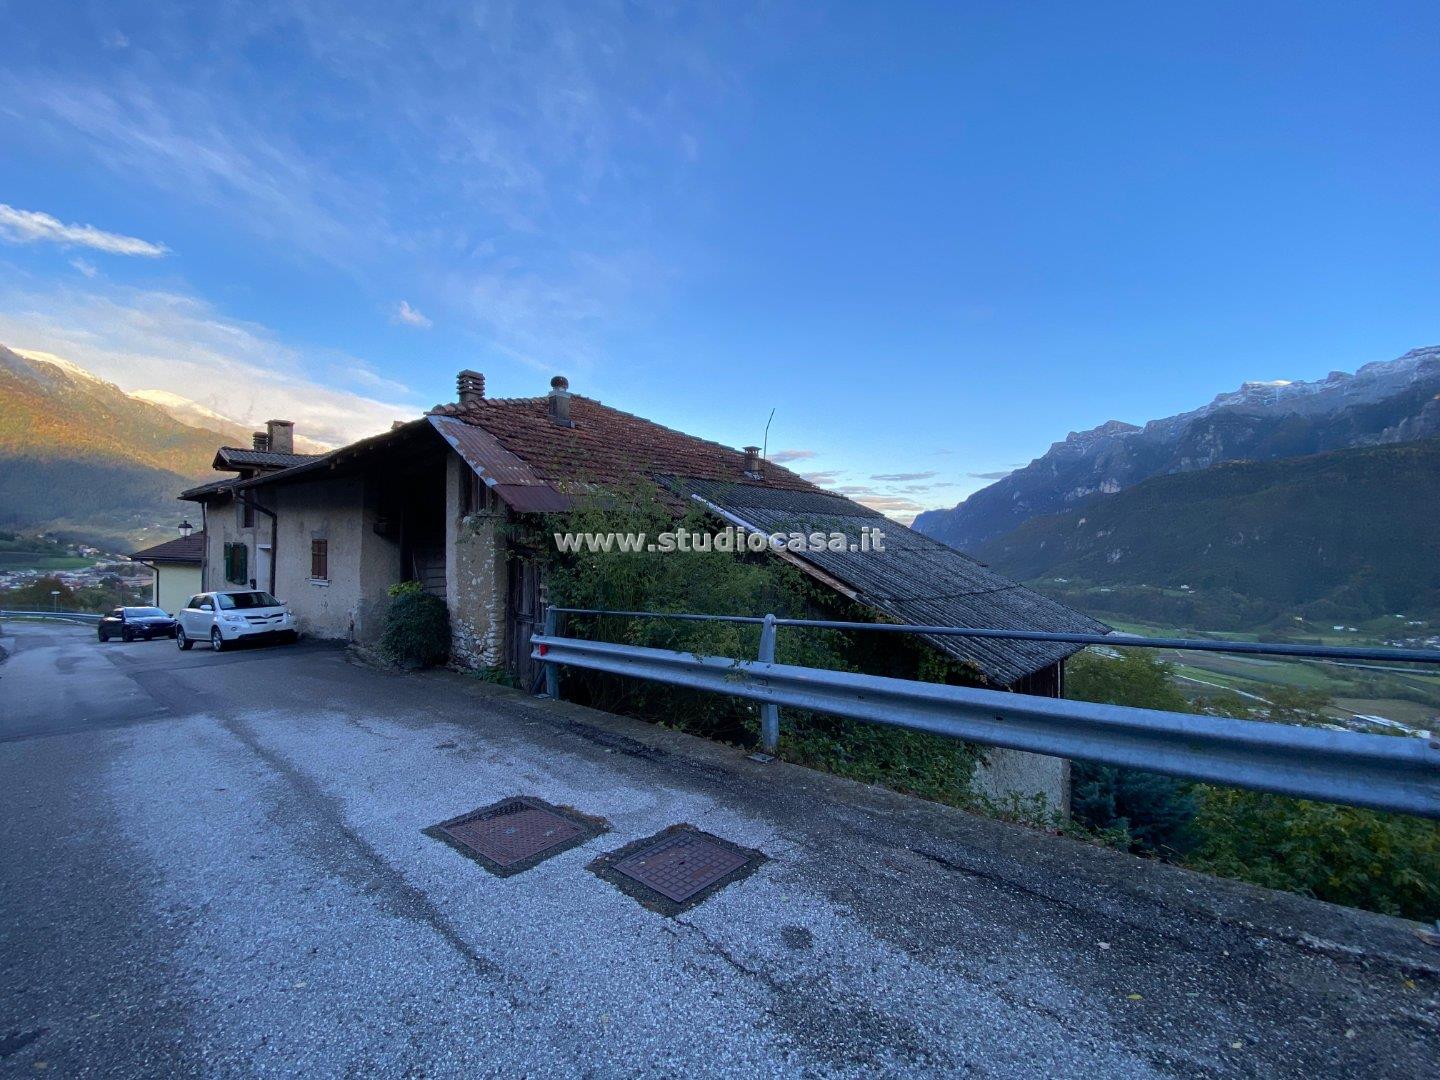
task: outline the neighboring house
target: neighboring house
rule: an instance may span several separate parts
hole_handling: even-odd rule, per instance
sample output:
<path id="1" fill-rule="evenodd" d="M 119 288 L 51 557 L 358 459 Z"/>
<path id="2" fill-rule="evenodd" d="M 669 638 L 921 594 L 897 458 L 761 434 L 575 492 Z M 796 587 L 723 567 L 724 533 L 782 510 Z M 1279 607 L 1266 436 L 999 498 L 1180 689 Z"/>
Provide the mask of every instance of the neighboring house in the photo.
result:
<path id="1" fill-rule="evenodd" d="M 238 483 L 276 473 L 314 461 L 325 455 L 294 453 L 293 421 L 267 420 L 266 431 L 253 433 L 251 448 L 220 446 L 212 465 L 215 470 L 236 473 L 234 478 L 214 482 L 182 493 L 181 498 L 200 502 L 208 512 L 216 501 L 232 504 L 235 519 L 222 530 L 224 535 L 213 554 L 208 546 L 204 554 L 205 571 L 203 589 L 250 587 L 271 589 L 276 520 L 259 507 L 258 500 L 247 497 L 237 498 L 234 489 Z"/>
<path id="2" fill-rule="evenodd" d="M 152 584 L 152 603 L 172 615 L 181 610 L 190 596 L 202 590 L 202 566 L 206 543 L 205 533 L 201 530 L 130 554 L 130 559 L 150 567 L 154 573 Z"/>
<path id="3" fill-rule="evenodd" d="M 702 505 L 717 519 L 757 531 L 843 531 L 857 541 L 862 527 L 884 527 L 886 554 L 818 552 L 781 555 L 824 584 L 887 618 L 925 624 L 1098 633 L 1106 626 L 1002 577 L 966 556 L 760 458 L 756 447 L 740 451 L 682 433 L 569 392 L 567 381 L 558 377 L 545 397 L 487 399 L 481 374 L 466 370 L 458 378 L 458 401 L 327 454 L 311 457 L 291 453 L 291 425 L 271 421 L 268 444 L 249 451 L 223 448 L 214 465 L 238 476 L 189 490 L 180 497 L 202 504 L 206 536 L 204 589 L 251 586 L 270 590 L 292 607 L 303 633 L 370 641 L 380 633 L 390 585 L 412 579 L 448 602 L 456 662 L 471 667 L 509 669 L 528 687 L 535 677 L 527 639 L 543 612 L 545 564 L 534 552 L 513 547 L 506 524 L 520 517 L 566 510 L 578 496 L 646 477 L 675 493 L 677 506 Z M 969 665 L 979 684 L 1056 696 L 1063 691 L 1063 661 L 1077 649 L 1067 644 L 944 637 L 927 639 L 936 648 Z"/>

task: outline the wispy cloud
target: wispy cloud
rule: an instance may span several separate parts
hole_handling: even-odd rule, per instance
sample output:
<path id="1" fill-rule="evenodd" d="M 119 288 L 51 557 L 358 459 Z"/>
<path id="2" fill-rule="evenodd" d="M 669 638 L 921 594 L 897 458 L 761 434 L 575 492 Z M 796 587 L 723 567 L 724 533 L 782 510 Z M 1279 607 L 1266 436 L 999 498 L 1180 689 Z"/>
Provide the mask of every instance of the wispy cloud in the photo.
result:
<path id="1" fill-rule="evenodd" d="M 242 102 L 176 82 L 149 81 L 123 75 L 104 81 L 63 80 L 47 74 L 21 78 L 12 74 L 0 77 L 0 89 L 12 118 L 25 118 L 31 131 L 64 147 L 85 147 L 96 161 L 133 187 L 142 185 L 241 222 L 249 231 L 281 244 L 287 256 L 298 250 L 350 269 L 366 246 L 372 252 L 385 230 L 372 185 L 334 168 L 299 147 L 287 134 L 262 127 L 250 118 Z"/>
<path id="2" fill-rule="evenodd" d="M 972 478 L 993 481 L 1002 479 L 1010 475 L 1013 470 L 1008 469 L 990 472 L 969 472 L 966 475 Z"/>
<path id="3" fill-rule="evenodd" d="M 910 482 L 929 479 L 938 475 L 935 471 L 920 472 L 879 474 L 870 476 L 871 480 L 882 482 Z"/>
<path id="4" fill-rule="evenodd" d="M 769 460 L 778 464 L 811 459 L 817 456 L 817 451 L 806 449 L 785 449 L 774 452 L 769 456 Z"/>
<path id="5" fill-rule="evenodd" d="M 917 514 L 927 508 L 923 504 L 902 496 L 886 495 L 862 495 L 856 497 L 856 501 L 895 519 L 905 524 L 909 524 Z"/>
<path id="6" fill-rule="evenodd" d="M 102 66 L 14 62 L 0 72 L 0 119 L 26 138 L 106 169 L 130 190 L 158 192 L 206 212 L 218 224 L 270 244 L 279 260 L 321 260 L 360 281 L 373 296 L 397 296 L 413 280 L 445 306 L 447 330 L 468 330 L 501 354 L 540 368 L 582 366 L 604 359 L 608 331 L 655 304 L 638 303 L 665 288 L 672 271 L 651 253 L 669 247 L 657 224 L 656 201 L 675 195 L 702 152 L 708 117 L 737 94 L 741 73 L 716 58 L 747 55 L 734 41 L 766 40 L 765 8 L 738 17 L 728 5 L 682 11 L 663 4 L 455 2 L 442 17 L 414 18 L 399 9 L 316 0 L 256 0 L 205 24 L 159 9 L 133 43 L 112 32 Z"/>
<path id="7" fill-rule="evenodd" d="M 95 278 L 99 272 L 97 267 L 92 263 L 80 256 L 70 260 L 70 265 L 80 273 L 87 278 Z"/>
<path id="8" fill-rule="evenodd" d="M 414 392 L 409 386 L 396 380 L 389 379 L 381 375 L 365 362 L 347 359 L 346 366 L 332 366 L 331 370 L 340 381 L 348 381 L 376 392 L 399 397 L 413 396 Z"/>
<path id="9" fill-rule="evenodd" d="M 407 300 L 401 298 L 394 314 L 394 321 L 410 326 L 422 329 L 430 329 L 433 325 L 432 320 L 410 305 Z"/>
<path id="10" fill-rule="evenodd" d="M 122 288 L 94 291 L 49 287 L 41 292 L 0 291 L 0 340 L 14 348 L 38 350 L 63 357 L 127 390 L 147 388 L 173 391 L 223 414 L 248 419 L 282 416 L 295 420 L 300 434 L 326 443 L 342 443 L 386 429 L 394 419 L 411 418 L 420 411 L 416 405 L 371 397 L 345 389 L 345 382 L 363 386 L 371 375 L 381 389 L 399 394 L 406 388 L 379 378 L 363 360 L 286 343 L 264 326 L 230 318 L 199 298 L 178 293 Z"/>
<path id="11" fill-rule="evenodd" d="M 66 224 L 44 212 L 17 209 L 6 204 L 0 204 L 0 238 L 12 244 L 25 244 L 45 242 L 90 248 L 108 254 L 154 258 L 166 255 L 169 249 L 165 245 L 99 229 L 91 225 Z"/>
<path id="12" fill-rule="evenodd" d="M 844 474 L 838 471 L 818 471 L 801 474 L 803 479 L 818 486 L 826 488 L 834 488 Z"/>

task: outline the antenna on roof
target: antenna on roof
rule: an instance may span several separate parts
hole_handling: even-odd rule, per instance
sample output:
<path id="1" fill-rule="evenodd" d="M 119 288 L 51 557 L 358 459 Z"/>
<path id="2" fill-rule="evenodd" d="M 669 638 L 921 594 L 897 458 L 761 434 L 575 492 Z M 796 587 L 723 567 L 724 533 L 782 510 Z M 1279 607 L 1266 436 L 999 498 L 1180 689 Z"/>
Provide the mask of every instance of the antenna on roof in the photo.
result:
<path id="1" fill-rule="evenodd" d="M 768 460 L 768 432 L 776 410 L 772 407 L 769 417 L 765 426 L 762 442 L 762 459 Z"/>

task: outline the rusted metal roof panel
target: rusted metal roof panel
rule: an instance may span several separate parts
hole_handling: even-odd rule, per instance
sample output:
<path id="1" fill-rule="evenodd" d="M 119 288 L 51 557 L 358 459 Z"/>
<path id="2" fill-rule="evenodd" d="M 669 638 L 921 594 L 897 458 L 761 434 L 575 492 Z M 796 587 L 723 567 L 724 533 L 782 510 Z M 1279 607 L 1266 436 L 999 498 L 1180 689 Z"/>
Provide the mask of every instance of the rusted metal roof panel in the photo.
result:
<path id="1" fill-rule="evenodd" d="M 544 486 L 544 483 L 524 461 L 506 449 L 484 428 L 449 417 L 430 415 L 428 419 L 435 429 L 489 485 L 524 486 Z"/>
<path id="2" fill-rule="evenodd" d="M 528 513 L 547 513 L 562 512 L 571 508 L 573 501 L 571 497 L 558 492 L 547 485 L 520 485 L 498 484 L 491 487 L 495 495 L 517 512 Z"/>

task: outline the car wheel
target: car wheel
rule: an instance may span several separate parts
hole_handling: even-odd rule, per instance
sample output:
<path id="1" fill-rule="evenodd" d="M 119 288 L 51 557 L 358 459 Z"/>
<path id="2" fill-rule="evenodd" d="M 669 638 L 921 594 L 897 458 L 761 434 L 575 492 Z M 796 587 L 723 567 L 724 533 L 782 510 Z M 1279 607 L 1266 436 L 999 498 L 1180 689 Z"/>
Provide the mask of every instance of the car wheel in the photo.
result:
<path id="1" fill-rule="evenodd" d="M 131 631 L 127 629 L 122 629 L 121 636 L 121 640 L 124 642 L 131 642 L 133 639 L 133 635 Z"/>
<path id="2" fill-rule="evenodd" d="M 193 644 L 184 633 L 183 628 L 176 628 L 175 638 L 177 645 L 180 650 L 187 651 L 191 649 Z"/>
<path id="3" fill-rule="evenodd" d="M 225 650 L 226 644 L 218 627 L 212 627 L 210 635 L 211 644 L 214 651 L 219 652 Z"/>
<path id="4" fill-rule="evenodd" d="M 109 635 L 103 630 L 98 630 L 98 640 L 102 643 L 108 643 L 109 639 Z"/>

